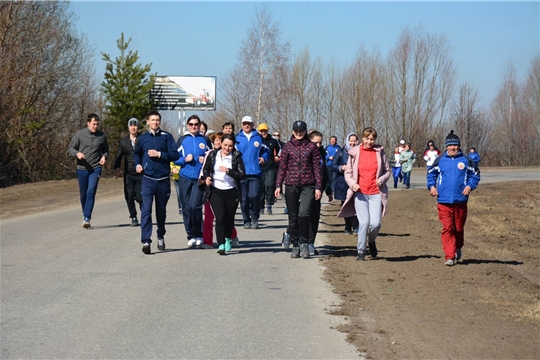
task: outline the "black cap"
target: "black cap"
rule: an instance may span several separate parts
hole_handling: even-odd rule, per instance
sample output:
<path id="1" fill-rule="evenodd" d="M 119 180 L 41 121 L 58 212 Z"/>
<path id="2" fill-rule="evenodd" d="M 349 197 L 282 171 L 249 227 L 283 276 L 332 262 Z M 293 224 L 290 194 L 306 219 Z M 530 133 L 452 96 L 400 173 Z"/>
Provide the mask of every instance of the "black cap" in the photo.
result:
<path id="1" fill-rule="evenodd" d="M 456 145 L 460 146 L 460 141 L 459 137 L 455 134 L 454 135 L 454 130 L 451 130 L 449 134 L 447 135 L 446 140 L 445 146 L 452 145 Z"/>
<path id="2" fill-rule="evenodd" d="M 293 131 L 300 131 L 307 132 L 307 124 L 303 121 L 295 121 L 293 124 Z"/>

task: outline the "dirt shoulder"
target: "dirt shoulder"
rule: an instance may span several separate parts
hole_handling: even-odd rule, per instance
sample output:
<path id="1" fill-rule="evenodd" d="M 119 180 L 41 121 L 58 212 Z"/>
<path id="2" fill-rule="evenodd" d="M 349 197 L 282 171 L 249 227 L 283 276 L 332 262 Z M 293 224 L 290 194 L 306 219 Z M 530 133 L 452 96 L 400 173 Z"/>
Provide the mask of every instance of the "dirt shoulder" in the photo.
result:
<path id="1" fill-rule="evenodd" d="M 390 192 L 388 213 L 383 220 L 383 226 L 377 241 L 380 257 L 376 260 L 356 262 L 356 237 L 343 234 L 343 220 L 335 217 L 339 207 L 335 204 L 324 208 L 323 228 L 330 239 L 329 249 L 333 253 L 325 258 L 326 278 L 341 297 L 343 303 L 331 312 L 348 317 L 348 323 L 338 329 L 348 334 L 348 340 L 373 359 L 391 359 L 412 358 L 419 359 L 446 358 L 469 359 L 527 359 L 540 358 L 540 292 L 539 281 L 540 227 L 538 221 L 538 210 L 540 202 L 540 188 L 537 182 L 487 184 L 480 187 L 471 196 L 462 262 L 453 267 L 443 266 L 444 258 L 440 238 L 441 227 L 437 217 L 436 200 L 425 190 Z"/>

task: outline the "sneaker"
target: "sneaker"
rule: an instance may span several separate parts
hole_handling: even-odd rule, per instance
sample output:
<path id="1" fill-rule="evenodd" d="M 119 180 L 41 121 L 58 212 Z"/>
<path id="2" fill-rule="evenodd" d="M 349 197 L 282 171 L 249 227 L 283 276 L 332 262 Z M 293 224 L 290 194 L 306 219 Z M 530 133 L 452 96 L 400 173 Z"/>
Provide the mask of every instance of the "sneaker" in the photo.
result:
<path id="1" fill-rule="evenodd" d="M 201 245 L 201 249 L 213 249 L 213 245 L 209 245 L 209 244 L 204 243 Z"/>
<path id="2" fill-rule="evenodd" d="M 225 245 L 224 247 L 225 253 L 230 253 L 232 248 L 231 243 L 231 239 L 227 238 L 225 240 Z"/>
<path id="3" fill-rule="evenodd" d="M 286 206 L 284 209 L 284 214 L 288 214 L 288 210 Z"/>
<path id="4" fill-rule="evenodd" d="M 445 266 L 452 266 L 454 265 L 454 261 L 453 259 L 449 259 L 445 261 Z"/>
<path id="5" fill-rule="evenodd" d="M 301 252 L 303 260 L 304 259 L 309 259 L 310 257 L 310 252 L 307 244 L 302 244 L 300 247 Z"/>
<path id="6" fill-rule="evenodd" d="M 352 232 L 353 235 L 358 235 L 358 228 L 354 228 Z"/>
<path id="7" fill-rule="evenodd" d="M 244 229 L 250 229 L 251 227 L 251 222 L 249 221 L 245 221 L 244 224 Z"/>
<path id="8" fill-rule="evenodd" d="M 251 229 L 258 229 L 259 227 L 258 220 L 253 220 L 251 224 Z"/>
<path id="9" fill-rule="evenodd" d="M 264 214 L 264 207 L 261 207 L 260 212 L 260 214 Z"/>
<path id="10" fill-rule="evenodd" d="M 345 229 L 344 234 L 349 235 L 353 234 L 354 233 L 350 230 L 346 230 Z"/>
<path id="11" fill-rule="evenodd" d="M 200 247 L 203 243 L 203 241 L 204 243 L 203 238 L 196 238 L 195 241 L 195 246 L 196 246 Z"/>
<path id="12" fill-rule="evenodd" d="M 137 217 L 134 217 L 130 220 L 132 220 L 131 223 L 130 227 L 131 225 L 131 227 L 135 227 L 139 226 L 139 223 Z"/>
<path id="13" fill-rule="evenodd" d="M 371 258 L 376 258 L 378 254 L 378 250 L 377 249 L 376 244 L 374 241 L 373 243 L 369 243 L 369 251 Z"/>
<path id="14" fill-rule="evenodd" d="M 308 248 L 310 256 L 312 256 L 316 255 L 316 251 L 314 245 L 315 244 L 308 244 Z"/>
<path id="15" fill-rule="evenodd" d="M 91 224 L 90 226 L 90 219 L 86 218 L 84 218 L 82 223 L 82 227 L 88 229 L 86 228 L 90 228 Z"/>
<path id="16" fill-rule="evenodd" d="M 266 213 L 267 211 L 267 214 L 271 215 L 272 214 L 272 210 L 271 206 L 267 206 Z"/>
<path id="17" fill-rule="evenodd" d="M 462 255 L 462 249 L 460 248 L 456 250 L 456 255 L 455 260 L 458 261 L 461 259 Z"/>
<path id="18" fill-rule="evenodd" d="M 159 237 L 161 238 L 158 238 L 158 250 L 162 251 L 165 250 L 165 242 L 163 237 Z"/>
<path id="19" fill-rule="evenodd" d="M 237 248 L 240 247 L 239 242 L 239 238 L 237 237 L 233 238 L 235 239 L 231 239 L 231 245 L 233 248 Z"/>
<path id="20" fill-rule="evenodd" d="M 358 261 L 365 261 L 365 255 L 362 253 L 358 253 L 357 260 Z"/>
<path id="21" fill-rule="evenodd" d="M 196 242 L 196 240 L 197 239 L 193 238 L 189 240 L 188 241 L 188 247 L 194 247 Z"/>
<path id="22" fill-rule="evenodd" d="M 218 249 L 217 253 L 221 255 L 224 255 L 225 253 L 225 246 L 224 244 L 220 244 L 218 248 Z"/>
<path id="23" fill-rule="evenodd" d="M 145 254 L 149 254 L 151 253 L 151 249 L 150 242 L 145 242 L 144 244 L 143 242 L 142 252 Z"/>
<path id="24" fill-rule="evenodd" d="M 293 246 L 291 254 L 291 256 L 289 257 L 294 258 L 300 258 L 300 247 L 298 246 Z"/>
<path id="25" fill-rule="evenodd" d="M 285 232 L 283 232 L 282 243 L 282 247 L 286 249 L 289 249 L 290 245 L 290 239 L 289 235 Z"/>
<path id="26" fill-rule="evenodd" d="M 180 208 L 178 213 L 181 215 L 182 213 L 182 209 Z"/>

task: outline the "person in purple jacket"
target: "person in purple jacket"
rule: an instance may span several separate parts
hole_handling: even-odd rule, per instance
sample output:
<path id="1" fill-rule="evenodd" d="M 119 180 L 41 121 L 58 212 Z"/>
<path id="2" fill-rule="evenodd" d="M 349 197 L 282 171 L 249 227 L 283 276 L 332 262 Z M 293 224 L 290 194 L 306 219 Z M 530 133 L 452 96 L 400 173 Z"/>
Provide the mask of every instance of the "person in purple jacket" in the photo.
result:
<path id="1" fill-rule="evenodd" d="M 321 155 L 318 146 L 307 137 L 307 124 L 303 121 L 294 121 L 293 126 L 293 134 L 282 150 L 281 159 L 277 177 L 275 194 L 276 198 L 280 197 L 282 185 L 286 184 L 285 199 L 288 210 L 288 223 L 287 233 L 293 246 L 291 258 L 299 258 L 301 254 L 304 259 L 310 258 L 308 243 L 311 228 L 310 217 L 311 206 L 312 202 L 321 198 L 322 192 L 322 178 Z"/>

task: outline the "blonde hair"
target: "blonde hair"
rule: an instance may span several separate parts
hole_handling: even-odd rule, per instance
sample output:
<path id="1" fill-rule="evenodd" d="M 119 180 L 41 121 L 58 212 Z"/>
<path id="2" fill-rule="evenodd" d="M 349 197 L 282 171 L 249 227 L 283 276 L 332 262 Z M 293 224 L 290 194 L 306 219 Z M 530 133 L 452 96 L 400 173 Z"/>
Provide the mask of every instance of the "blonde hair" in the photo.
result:
<path id="1" fill-rule="evenodd" d="M 363 130 L 362 134 L 362 138 L 366 138 L 372 135 L 375 140 L 377 137 L 377 131 L 372 127 L 367 127 Z"/>

